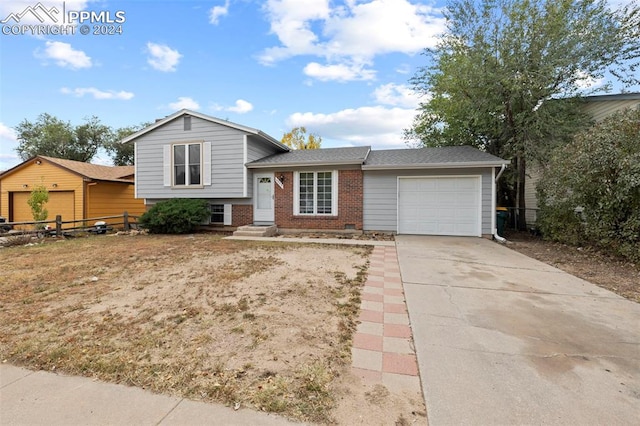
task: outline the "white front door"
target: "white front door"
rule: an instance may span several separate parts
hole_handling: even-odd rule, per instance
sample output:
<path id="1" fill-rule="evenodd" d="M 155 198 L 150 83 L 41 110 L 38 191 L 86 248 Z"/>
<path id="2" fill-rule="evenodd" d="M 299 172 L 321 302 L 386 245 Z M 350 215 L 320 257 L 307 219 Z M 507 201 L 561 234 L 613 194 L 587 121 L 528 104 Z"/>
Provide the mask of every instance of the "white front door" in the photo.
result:
<path id="1" fill-rule="evenodd" d="M 272 224 L 274 221 L 274 178 L 273 173 L 256 173 L 254 176 L 254 223 L 268 223 Z"/>

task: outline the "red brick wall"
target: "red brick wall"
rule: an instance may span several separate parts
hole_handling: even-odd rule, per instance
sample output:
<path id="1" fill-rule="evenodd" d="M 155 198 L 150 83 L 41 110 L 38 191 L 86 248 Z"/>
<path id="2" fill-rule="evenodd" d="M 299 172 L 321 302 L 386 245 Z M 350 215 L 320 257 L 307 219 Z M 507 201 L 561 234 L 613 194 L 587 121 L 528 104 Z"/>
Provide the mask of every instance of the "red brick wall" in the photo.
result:
<path id="1" fill-rule="evenodd" d="M 284 189 L 275 184 L 275 223 L 279 228 L 308 229 L 345 229 L 347 225 L 351 225 L 357 230 L 362 230 L 363 224 L 363 174 L 361 170 L 340 170 L 338 177 L 338 216 L 325 216 L 293 215 L 294 186 L 293 177 L 293 172 L 274 172 L 276 177 L 284 176 Z"/>
<path id="2" fill-rule="evenodd" d="M 248 225 L 253 223 L 253 205 L 238 205 L 234 204 L 232 207 L 232 226 L 236 227 L 241 226 Z"/>

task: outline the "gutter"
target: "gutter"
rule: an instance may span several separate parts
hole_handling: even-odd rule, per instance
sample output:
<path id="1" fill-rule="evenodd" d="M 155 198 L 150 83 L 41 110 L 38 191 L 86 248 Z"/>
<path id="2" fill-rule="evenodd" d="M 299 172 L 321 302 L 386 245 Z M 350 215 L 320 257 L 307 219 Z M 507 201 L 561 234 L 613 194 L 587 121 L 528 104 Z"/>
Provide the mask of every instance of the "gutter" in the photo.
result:
<path id="1" fill-rule="evenodd" d="M 496 184 L 501 175 L 502 175 L 506 168 L 506 164 L 503 163 L 501 166 L 501 168 L 498 174 L 495 178 L 495 179 Z"/>
<path id="2" fill-rule="evenodd" d="M 244 165 L 250 169 L 275 168 L 284 168 L 307 167 L 318 167 L 342 165 L 362 165 L 362 160 L 348 160 L 346 161 L 318 162 L 291 163 L 274 163 L 254 164 L 248 163 Z"/>
<path id="3" fill-rule="evenodd" d="M 452 162 L 450 163 L 421 163 L 408 165 L 404 164 L 366 165 L 366 164 L 362 166 L 362 170 L 405 170 L 428 169 L 459 168 L 476 168 L 497 167 L 499 166 L 506 167 L 506 163 L 486 162 Z"/>
<path id="4" fill-rule="evenodd" d="M 506 244 L 507 240 L 503 237 L 499 236 L 497 230 L 497 226 L 494 230 L 493 234 L 493 238 L 497 241 L 502 244 Z M 498 180 L 505 170 L 507 165 L 506 164 L 502 164 L 500 170 L 498 174 L 495 178 L 494 182 L 497 183 Z"/>

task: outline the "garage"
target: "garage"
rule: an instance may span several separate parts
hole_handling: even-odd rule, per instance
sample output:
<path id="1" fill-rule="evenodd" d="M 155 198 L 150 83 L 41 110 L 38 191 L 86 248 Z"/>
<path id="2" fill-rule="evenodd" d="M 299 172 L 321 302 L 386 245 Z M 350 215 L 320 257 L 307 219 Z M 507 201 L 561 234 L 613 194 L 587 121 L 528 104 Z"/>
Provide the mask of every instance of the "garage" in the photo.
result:
<path id="1" fill-rule="evenodd" d="M 481 199 L 481 176 L 429 176 L 427 177 L 398 177 L 398 234 L 407 234 L 466 236 L 481 236 L 482 232 L 481 225 L 482 220 Z"/>
<path id="2" fill-rule="evenodd" d="M 68 221 L 75 220 L 74 207 L 74 191 L 49 191 L 49 201 L 44 205 L 48 212 L 48 220 L 54 220 L 57 215 L 61 215 L 63 221 Z M 33 221 L 33 217 L 29 206 L 27 202 L 31 192 L 11 192 L 11 210 L 10 221 L 16 222 Z"/>

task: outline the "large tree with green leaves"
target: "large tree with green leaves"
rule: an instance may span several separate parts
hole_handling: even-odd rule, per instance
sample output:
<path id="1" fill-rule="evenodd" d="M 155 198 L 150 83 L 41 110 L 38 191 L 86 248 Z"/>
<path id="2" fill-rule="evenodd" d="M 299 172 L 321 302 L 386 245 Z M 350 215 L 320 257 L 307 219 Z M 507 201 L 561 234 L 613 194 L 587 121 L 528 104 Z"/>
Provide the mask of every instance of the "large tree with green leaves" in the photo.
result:
<path id="1" fill-rule="evenodd" d="M 37 155 L 42 155 L 78 161 L 89 162 L 111 137 L 111 129 L 107 126 L 102 124 L 96 116 L 85 119 L 85 123 L 73 127 L 70 122 L 65 122 L 47 113 L 43 113 L 33 122 L 25 119 L 15 128 L 19 144 L 16 150 L 21 158 L 25 160 Z"/>
<path id="2" fill-rule="evenodd" d="M 124 144 L 119 141 L 130 135 L 151 124 L 149 123 L 144 123 L 137 126 L 131 126 L 119 128 L 112 132 L 110 140 L 103 146 L 111 158 L 115 166 L 126 166 L 134 164 L 135 156 L 134 151 L 135 145 L 132 143 L 128 143 Z"/>
<path id="3" fill-rule="evenodd" d="M 640 9 L 635 1 L 618 10 L 612 10 L 604 0 L 452 0 L 445 9 L 447 29 L 436 48 L 424 51 L 430 63 L 418 71 L 412 80 L 414 87 L 425 98 L 410 129 L 405 130 L 405 138 L 425 146 L 472 145 L 513 161 L 513 175 L 500 200 L 519 207 L 519 226 L 524 228 L 525 210 L 524 188 L 527 159 L 543 160 L 554 147 L 570 138 L 586 121 L 579 108 L 579 95 L 583 94 L 588 82 L 602 79 L 610 75 L 627 87 L 639 83 L 638 67 L 640 63 Z M 605 83 L 600 89 L 609 87 Z"/>

